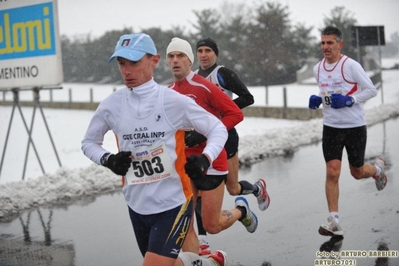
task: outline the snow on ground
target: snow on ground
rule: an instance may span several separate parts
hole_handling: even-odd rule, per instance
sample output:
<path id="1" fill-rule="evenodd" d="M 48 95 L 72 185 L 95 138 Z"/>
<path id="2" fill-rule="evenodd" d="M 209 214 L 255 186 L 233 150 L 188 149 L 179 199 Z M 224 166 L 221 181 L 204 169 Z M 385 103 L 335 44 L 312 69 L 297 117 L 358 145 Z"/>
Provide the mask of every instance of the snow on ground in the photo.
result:
<path id="1" fill-rule="evenodd" d="M 4 163 L 0 178 L 0 218 L 15 214 L 21 211 L 38 205 L 57 204 L 65 204 L 85 196 L 89 196 L 120 189 L 120 178 L 115 175 L 108 169 L 91 163 L 80 151 L 80 143 L 93 112 L 77 110 L 59 110 L 45 109 L 45 115 L 63 165 L 59 168 L 54 155 L 54 150 L 50 147 L 44 154 L 43 165 L 50 162 L 51 170 L 42 175 L 38 166 L 31 166 L 36 159 L 31 148 L 29 157 L 28 169 L 25 181 L 21 181 L 22 157 L 25 157 L 27 146 L 26 132 L 22 124 L 13 125 L 17 130 L 10 133 L 10 140 L 4 157 Z M 279 119 L 246 117 L 237 127 L 240 137 L 240 144 L 239 151 L 240 161 L 245 165 L 250 165 L 269 157 L 286 155 L 292 153 L 301 146 L 321 141 L 322 125 L 321 118 L 303 122 Z M 399 116 L 399 93 L 396 85 L 399 75 L 399 70 L 383 71 L 383 83 L 384 104 L 382 104 L 381 89 L 377 96 L 365 104 L 367 122 L 368 126 Z M 317 86 L 308 86 L 289 84 L 289 94 L 292 99 L 306 99 L 301 101 L 301 107 L 306 107 L 308 97 L 318 92 Z M 0 132 L 0 139 L 5 139 L 6 133 L 6 126 L 10 118 L 11 107 L 0 107 L 0 122 L 3 126 Z M 41 126 L 36 124 L 32 136 L 38 148 L 42 144 L 49 146 L 49 138 L 44 130 L 36 130 Z M 253 88 L 252 91 L 258 104 L 265 105 L 265 89 Z M 115 151 L 114 139 L 112 134 L 107 134 L 104 141 L 104 146 L 111 151 Z M 22 108 L 26 117 L 32 117 L 32 108 Z M 270 97 L 274 102 L 270 104 L 279 106 L 279 97 Z M 270 86 L 270 91 L 276 91 L 283 92 L 281 86 L 277 87 Z M 4 143 L 0 143 L 1 150 L 4 150 Z M 20 117 L 16 112 L 15 117 Z"/>

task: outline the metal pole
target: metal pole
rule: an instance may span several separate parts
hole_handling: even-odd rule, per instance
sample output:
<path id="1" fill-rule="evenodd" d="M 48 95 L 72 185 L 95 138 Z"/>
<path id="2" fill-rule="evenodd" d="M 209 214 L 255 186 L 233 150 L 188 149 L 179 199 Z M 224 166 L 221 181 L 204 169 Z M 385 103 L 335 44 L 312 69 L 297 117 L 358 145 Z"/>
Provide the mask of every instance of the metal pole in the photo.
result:
<path id="1" fill-rule="evenodd" d="M 379 54 L 380 68 L 381 82 L 380 80 L 381 86 L 380 84 L 381 90 L 381 95 L 382 105 L 384 102 L 383 87 L 382 70 L 382 64 L 381 53 L 381 49 L 380 32 L 380 27 L 377 27 L 378 39 Z"/>
<path id="2" fill-rule="evenodd" d="M 24 125 L 29 137 L 29 141 L 32 145 L 34 151 L 38 160 L 40 166 L 43 173 L 44 174 L 45 172 L 39 156 L 35 145 L 31 136 L 31 131 L 28 129 L 27 124 L 24 117 L 20 106 L 18 104 L 18 109 L 19 111 Z M 22 180 L 24 180 L 25 170 L 24 168 L 23 177 L 22 175 Z M 33 118 L 32 119 L 33 121 Z M 28 144 L 29 146 L 29 143 Z"/>
<path id="3" fill-rule="evenodd" d="M 93 90 L 94 89 L 90 88 L 90 103 L 93 103 Z"/>
<path id="4" fill-rule="evenodd" d="M 283 118 L 286 118 L 287 116 L 287 92 L 286 87 L 283 87 Z"/>
<path id="5" fill-rule="evenodd" d="M 59 165 L 61 168 L 61 163 L 52 137 L 50 131 L 45 117 L 44 114 L 42 107 L 40 103 L 39 89 L 37 87 L 34 91 L 35 97 L 35 107 L 37 103 L 37 107 L 38 106 L 42 116 L 44 123 L 50 139 L 51 143 L 57 159 Z"/>
<path id="6" fill-rule="evenodd" d="M 69 103 L 72 103 L 72 90 L 70 89 L 68 90 L 69 96 Z"/>
<path id="7" fill-rule="evenodd" d="M 28 140 L 25 156 L 24 165 L 23 169 L 22 180 L 24 180 L 26 171 L 27 164 L 29 152 L 31 142 L 29 141 Z M 36 105 L 34 105 L 33 112 L 32 111 L 32 116 L 31 120 L 30 129 L 28 132 L 29 140 L 32 138 L 32 134 L 34 121 L 36 110 Z M 42 167 L 42 169 L 44 175 L 44 170 Z M 38 156 L 39 162 L 40 160 Z M 22 113 L 21 114 L 22 116 Z"/>
<path id="8" fill-rule="evenodd" d="M 359 37 L 358 29 L 357 27 L 355 28 L 356 32 L 356 39 L 357 55 L 357 60 L 359 64 L 361 64 L 360 57 L 360 52 Z"/>
<path id="9" fill-rule="evenodd" d="M 18 102 L 18 97 L 19 97 L 17 89 L 13 89 L 13 100 L 14 98 L 12 110 L 9 123 L 8 129 L 7 131 L 6 138 L 3 151 L 2 153 L 2 157 L 0 165 L 0 179 L 1 177 L 1 172 L 4 161 L 5 154 L 8 142 L 8 140 L 10 133 L 12 123 L 14 114 L 15 108 Z"/>
<path id="10" fill-rule="evenodd" d="M 380 27 L 377 27 L 378 38 L 379 56 L 380 64 L 380 68 L 381 82 L 380 80 L 381 95 L 382 105 L 384 102 L 383 85 L 382 71 L 382 67 L 381 50 L 380 32 Z M 383 149 L 382 154 L 385 154 L 386 146 L 386 125 L 384 120 L 383 125 Z"/>

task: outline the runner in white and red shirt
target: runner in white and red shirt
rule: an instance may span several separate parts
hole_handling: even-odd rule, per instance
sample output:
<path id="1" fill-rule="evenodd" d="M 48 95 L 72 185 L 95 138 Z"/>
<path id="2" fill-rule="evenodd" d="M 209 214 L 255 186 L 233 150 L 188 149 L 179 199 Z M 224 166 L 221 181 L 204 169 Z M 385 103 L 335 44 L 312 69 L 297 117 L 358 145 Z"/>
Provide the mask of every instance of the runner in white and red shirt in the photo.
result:
<path id="1" fill-rule="evenodd" d="M 387 182 L 387 177 L 384 172 L 385 164 L 382 158 L 378 158 L 374 164 L 364 163 L 367 134 L 367 130 L 363 105 L 369 99 L 376 96 L 377 90 L 359 63 L 340 53 L 344 45 L 341 32 L 337 27 L 328 26 L 321 32 L 321 47 L 324 57 L 314 68 L 314 74 L 319 86 L 319 94 L 310 96 L 309 103 L 309 109 L 316 109 L 323 103 L 323 127 L 322 148 L 326 165 L 327 173 L 325 189 L 329 213 L 328 224 L 320 226 L 319 234 L 330 236 L 343 236 L 343 232 L 339 222 L 339 210 L 338 206 L 339 190 L 339 180 L 341 169 L 343 148 L 347 152 L 351 175 L 356 179 L 374 177 L 377 190 L 382 190 Z"/>

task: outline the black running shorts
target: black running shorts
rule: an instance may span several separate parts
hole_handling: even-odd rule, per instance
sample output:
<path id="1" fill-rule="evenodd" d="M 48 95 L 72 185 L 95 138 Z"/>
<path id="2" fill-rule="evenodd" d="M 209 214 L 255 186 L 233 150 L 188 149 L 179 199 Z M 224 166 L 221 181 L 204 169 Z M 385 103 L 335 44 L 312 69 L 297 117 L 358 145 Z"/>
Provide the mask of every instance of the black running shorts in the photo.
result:
<path id="1" fill-rule="evenodd" d="M 199 180 L 192 180 L 195 186 L 198 190 L 212 190 L 218 187 L 222 182 L 226 180 L 227 176 L 228 175 L 206 175 L 205 177 Z"/>
<path id="2" fill-rule="evenodd" d="M 323 129 L 322 142 L 323 154 L 326 162 L 335 159 L 342 160 L 343 147 L 345 147 L 348 157 L 349 164 L 354 167 L 358 168 L 364 165 L 364 159 L 366 146 L 367 136 L 367 130 L 366 126 L 364 126 L 353 128 L 335 128 L 323 125 Z"/>
<path id="3" fill-rule="evenodd" d="M 133 227 L 133 228 L 140 251 L 144 258 L 146 252 L 152 252 L 159 255 L 175 259 L 177 258 L 186 237 L 192 217 L 193 205 L 192 199 L 188 199 L 186 203 L 170 210 L 154 214 L 145 215 L 137 213 L 128 206 L 129 214 Z"/>

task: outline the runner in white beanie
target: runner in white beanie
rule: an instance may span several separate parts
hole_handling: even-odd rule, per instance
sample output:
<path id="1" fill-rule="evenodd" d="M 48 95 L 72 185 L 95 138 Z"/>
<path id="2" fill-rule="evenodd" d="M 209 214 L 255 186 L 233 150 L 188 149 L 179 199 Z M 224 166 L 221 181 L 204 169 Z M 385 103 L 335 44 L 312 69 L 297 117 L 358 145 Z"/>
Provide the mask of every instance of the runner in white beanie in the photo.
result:
<path id="1" fill-rule="evenodd" d="M 180 38 L 176 37 L 173 37 L 171 41 L 167 48 L 167 55 L 171 52 L 177 51 L 186 54 L 193 65 L 194 63 L 194 55 L 192 51 L 192 48 L 189 42 Z"/>

